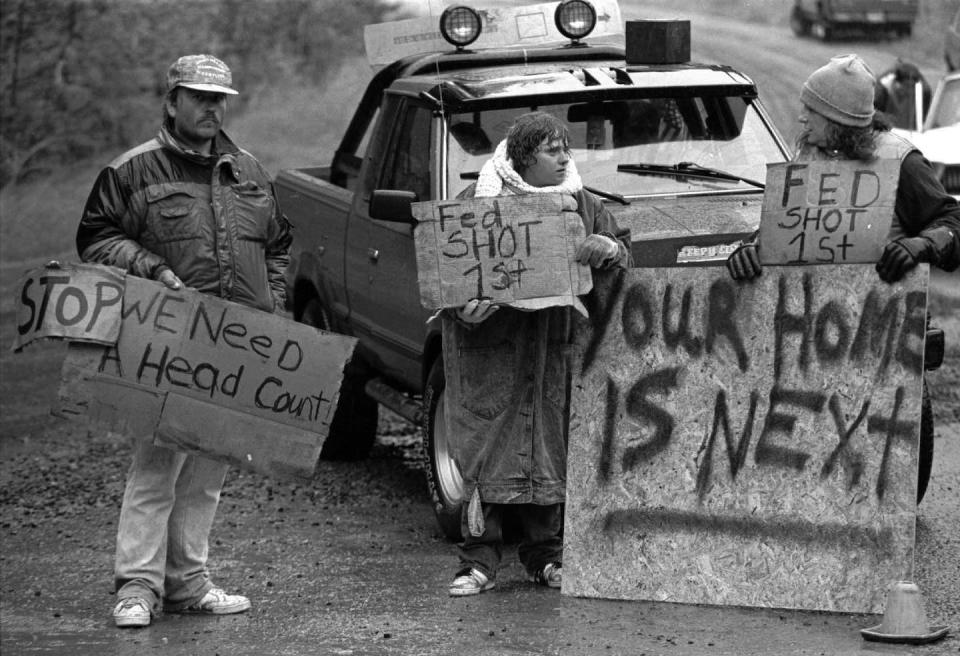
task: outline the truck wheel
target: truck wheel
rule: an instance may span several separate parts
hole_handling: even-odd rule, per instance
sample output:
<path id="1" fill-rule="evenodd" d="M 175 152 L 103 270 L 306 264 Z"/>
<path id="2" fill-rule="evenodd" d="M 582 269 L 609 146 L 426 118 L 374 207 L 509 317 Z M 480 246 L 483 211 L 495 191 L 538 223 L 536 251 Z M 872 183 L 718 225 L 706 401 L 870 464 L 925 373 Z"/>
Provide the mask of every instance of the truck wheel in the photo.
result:
<path id="1" fill-rule="evenodd" d="M 369 376 L 364 366 L 354 358 L 346 364 L 338 402 L 320 457 L 329 460 L 357 460 L 366 458 L 375 441 L 378 424 L 378 403 L 365 394 L 364 388 Z M 325 331 L 330 331 L 330 322 L 326 310 L 318 298 L 312 298 L 305 305 L 299 321 Z"/>
<path id="2" fill-rule="evenodd" d="M 928 484 L 932 467 L 932 463 L 934 452 L 934 423 L 932 405 L 926 382 L 924 379 L 922 390 L 922 396 L 918 464 L 917 499 L 918 506 L 925 495 Z"/>
<path id="3" fill-rule="evenodd" d="M 451 442 L 443 418 L 445 380 L 442 357 L 437 357 L 431 366 L 422 397 L 425 421 L 422 431 L 423 453 L 424 461 L 423 465 L 431 498 L 434 505 L 434 512 L 443 534 L 450 540 L 459 542 L 462 538 L 461 527 L 461 509 L 466 497 L 459 467 L 454 456 Z"/>
<path id="4" fill-rule="evenodd" d="M 790 26 L 792 31 L 795 36 L 807 36 L 810 32 L 810 22 L 805 17 L 800 7 L 794 6 L 790 16 Z"/>

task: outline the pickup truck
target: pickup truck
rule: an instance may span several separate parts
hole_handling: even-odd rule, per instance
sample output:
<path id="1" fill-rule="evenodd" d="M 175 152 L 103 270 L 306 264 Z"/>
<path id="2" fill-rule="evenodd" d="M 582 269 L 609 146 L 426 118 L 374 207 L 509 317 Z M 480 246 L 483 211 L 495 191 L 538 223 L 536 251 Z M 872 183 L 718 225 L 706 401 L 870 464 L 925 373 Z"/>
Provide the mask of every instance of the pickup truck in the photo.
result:
<path id="1" fill-rule="evenodd" d="M 910 36 L 918 10 L 919 0 L 795 0 L 790 16 L 790 23 L 793 33 L 798 36 L 814 35 L 824 41 L 828 41 L 844 33 L 854 32 L 875 34 L 891 32 L 898 36 Z"/>
<path id="2" fill-rule="evenodd" d="M 753 80 L 727 65 L 689 62 L 689 22 L 678 21 L 680 30 L 664 30 L 664 21 L 630 21 L 622 45 L 584 42 L 599 14 L 587 0 L 533 5 L 534 10 L 557 7 L 555 21 L 564 43 L 467 48 L 475 30 L 496 28 L 496 17 L 461 6 L 446 10 L 440 18 L 445 50 L 405 56 L 383 67 L 373 76 L 329 165 L 281 171 L 276 181 L 280 202 L 296 228 L 289 279 L 293 315 L 297 320 L 360 339 L 353 363 L 349 364 L 323 457 L 363 458 L 375 439 L 379 404 L 422 426 L 424 467 L 440 527 L 449 538 L 459 539 L 463 488 L 456 461 L 456 439 L 442 430 L 443 353 L 439 328 L 428 320 L 433 311 L 420 303 L 410 201 L 451 199 L 470 184 L 516 117 L 535 108 L 555 114 L 571 126 L 573 156 L 586 186 L 602 197 L 620 224 L 631 232 L 633 258 L 637 266 L 716 266 L 759 225 L 766 165 L 789 158 L 789 150 L 761 103 Z M 502 21 L 497 34 L 503 39 L 508 21 Z M 612 14 L 604 6 L 599 18 L 610 20 Z"/>

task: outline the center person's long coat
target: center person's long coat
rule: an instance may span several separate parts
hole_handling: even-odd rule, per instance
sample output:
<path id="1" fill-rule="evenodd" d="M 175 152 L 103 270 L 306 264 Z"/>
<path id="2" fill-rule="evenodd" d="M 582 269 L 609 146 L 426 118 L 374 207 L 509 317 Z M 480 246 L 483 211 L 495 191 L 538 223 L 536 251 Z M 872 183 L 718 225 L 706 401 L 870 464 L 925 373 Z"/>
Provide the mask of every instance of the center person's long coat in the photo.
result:
<path id="1" fill-rule="evenodd" d="M 483 503 L 548 505 L 565 502 L 566 451 L 570 392 L 570 370 L 574 320 L 571 307 L 555 307 L 534 311 L 522 311 L 504 305 L 480 324 L 466 324 L 457 320 L 453 311 L 442 312 L 444 370 L 446 379 L 444 407 L 446 428 L 469 495 L 476 489 Z M 618 240 L 620 254 L 610 267 L 628 267 L 629 253 L 614 219 L 596 196 L 582 189 L 574 194 L 587 234 L 603 234 Z"/>

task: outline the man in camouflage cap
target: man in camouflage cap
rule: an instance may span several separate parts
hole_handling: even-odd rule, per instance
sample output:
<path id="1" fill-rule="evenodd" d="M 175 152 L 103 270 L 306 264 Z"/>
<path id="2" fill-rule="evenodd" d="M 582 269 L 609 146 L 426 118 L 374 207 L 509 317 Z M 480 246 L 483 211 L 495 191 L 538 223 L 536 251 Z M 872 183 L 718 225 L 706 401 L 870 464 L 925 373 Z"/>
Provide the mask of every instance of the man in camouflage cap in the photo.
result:
<path id="1" fill-rule="evenodd" d="M 289 260 L 290 231 L 276 200 L 270 176 L 253 156 L 241 149 L 222 131 L 227 95 L 236 95 L 230 70 L 220 59 L 205 54 L 180 57 L 168 68 L 168 90 L 163 102 L 163 124 L 157 137 L 125 153 L 101 171 L 84 208 L 77 235 L 77 248 L 83 260 L 122 268 L 129 274 L 160 281 L 172 291 L 186 287 L 266 311 L 280 311 L 285 305 L 284 272 Z M 146 627 L 159 611 L 217 614 L 239 613 L 251 608 L 249 598 L 228 594 L 213 584 L 206 566 L 209 537 L 228 464 L 156 446 L 148 439 L 135 442 L 118 525 L 115 567 L 116 604 L 112 614 L 117 627 Z"/>

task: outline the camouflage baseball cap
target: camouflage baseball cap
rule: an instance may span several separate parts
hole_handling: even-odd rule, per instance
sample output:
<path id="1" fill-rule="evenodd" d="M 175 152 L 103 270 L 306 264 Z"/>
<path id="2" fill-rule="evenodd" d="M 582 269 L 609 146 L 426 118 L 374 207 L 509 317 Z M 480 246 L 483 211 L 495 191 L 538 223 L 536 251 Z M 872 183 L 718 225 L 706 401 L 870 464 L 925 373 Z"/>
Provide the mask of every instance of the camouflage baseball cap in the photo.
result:
<path id="1" fill-rule="evenodd" d="M 224 62 L 210 55 L 202 54 L 182 56 L 170 66 L 167 76 L 168 91 L 178 86 L 204 91 L 236 95 L 237 91 L 231 87 L 232 83 L 231 71 Z"/>

